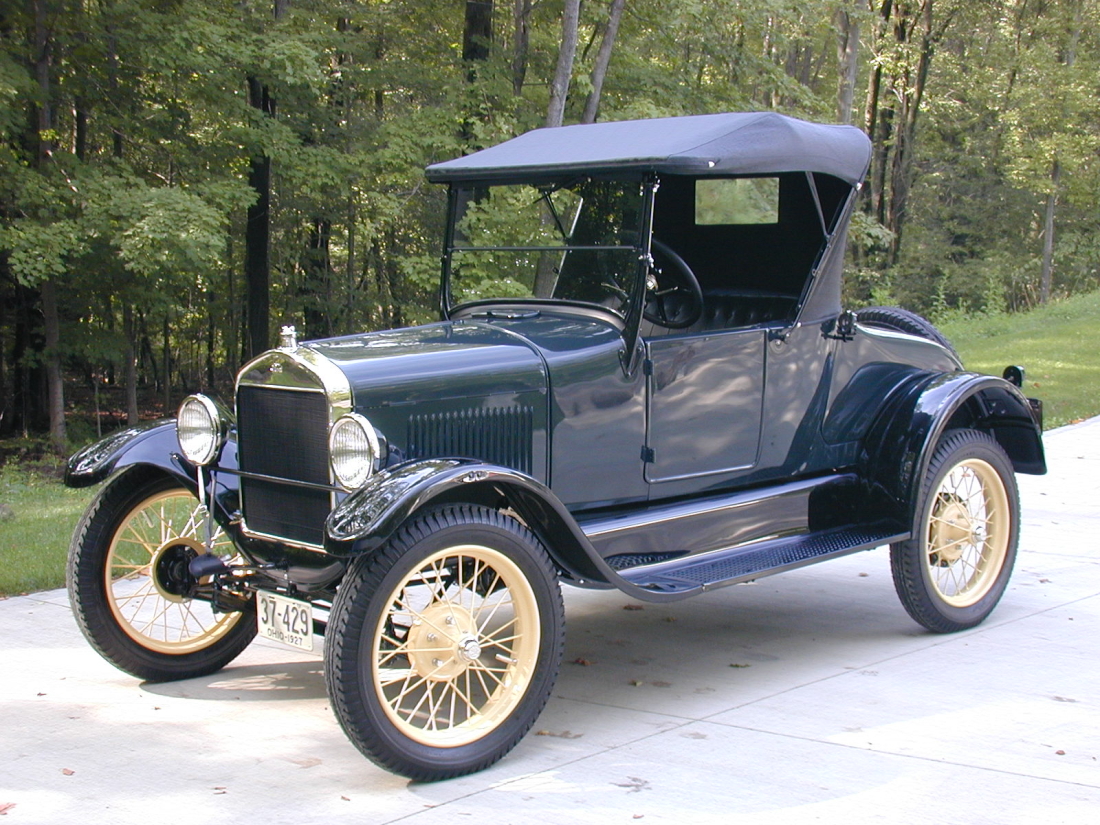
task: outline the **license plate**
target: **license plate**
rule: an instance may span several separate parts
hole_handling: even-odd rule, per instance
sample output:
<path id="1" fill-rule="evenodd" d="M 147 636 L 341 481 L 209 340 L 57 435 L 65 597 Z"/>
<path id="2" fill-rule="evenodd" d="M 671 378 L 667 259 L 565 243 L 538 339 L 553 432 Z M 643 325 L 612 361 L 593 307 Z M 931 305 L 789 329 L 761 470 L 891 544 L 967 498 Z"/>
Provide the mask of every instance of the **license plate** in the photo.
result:
<path id="1" fill-rule="evenodd" d="M 313 626 L 312 607 L 310 603 L 286 597 L 282 595 L 260 590 L 257 595 L 257 619 L 259 635 L 266 638 L 300 650 L 313 651 Z"/>

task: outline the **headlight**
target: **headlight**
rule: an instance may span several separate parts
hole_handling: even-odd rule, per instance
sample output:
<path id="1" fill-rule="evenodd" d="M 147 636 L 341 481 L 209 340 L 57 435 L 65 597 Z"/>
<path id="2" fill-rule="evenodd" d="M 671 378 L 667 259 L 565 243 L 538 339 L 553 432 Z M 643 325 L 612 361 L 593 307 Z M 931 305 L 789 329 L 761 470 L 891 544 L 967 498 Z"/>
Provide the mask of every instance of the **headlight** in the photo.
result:
<path id="1" fill-rule="evenodd" d="M 188 460 L 197 465 L 205 465 L 214 460 L 224 443 L 228 422 L 214 401 L 205 395 L 190 395 L 181 404 L 177 417 L 177 434 L 183 453 Z"/>
<path id="2" fill-rule="evenodd" d="M 380 449 L 377 435 L 373 427 L 365 417 L 356 413 L 350 413 L 337 420 L 331 427 L 329 438 L 330 460 L 335 479 L 346 490 L 354 490 L 361 486 L 373 473 Z"/>

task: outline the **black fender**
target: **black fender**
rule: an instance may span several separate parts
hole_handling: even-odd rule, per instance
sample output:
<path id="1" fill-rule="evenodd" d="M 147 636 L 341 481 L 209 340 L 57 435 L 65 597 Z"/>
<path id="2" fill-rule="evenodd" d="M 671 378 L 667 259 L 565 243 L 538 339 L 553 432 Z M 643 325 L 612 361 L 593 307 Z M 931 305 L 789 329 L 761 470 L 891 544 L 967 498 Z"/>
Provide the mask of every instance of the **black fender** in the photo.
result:
<path id="1" fill-rule="evenodd" d="M 878 504 L 883 505 L 904 524 L 913 524 L 921 485 L 936 445 L 946 430 L 965 427 L 987 432 L 1005 449 L 1017 473 L 1045 474 L 1046 465 L 1040 427 L 1033 416 L 1031 404 L 1016 386 L 998 377 L 968 372 L 924 373 L 912 375 L 889 396 L 864 440 L 860 458 L 860 474 L 870 485 Z"/>
<path id="2" fill-rule="evenodd" d="M 94 485 L 129 467 L 140 465 L 155 468 L 174 477 L 198 495 L 198 468 L 184 457 L 176 434 L 176 419 L 170 418 L 143 424 L 114 433 L 81 449 L 70 457 L 66 467 L 64 481 L 66 486 L 78 488 Z M 238 508 L 239 494 L 238 477 L 233 473 L 237 468 L 236 442 L 232 432 L 212 469 L 232 471 L 215 474 L 214 499 L 219 505 L 213 509 L 215 517 L 224 528 L 230 523 L 232 515 Z"/>
<path id="3" fill-rule="evenodd" d="M 378 473 L 337 505 L 326 521 L 325 550 L 333 555 L 352 556 L 375 551 L 407 520 L 425 507 L 454 502 L 477 503 L 511 511 L 542 540 L 562 575 L 574 584 L 591 587 L 613 586 L 638 598 L 649 601 L 662 600 L 660 595 L 640 588 L 625 580 L 602 559 L 564 504 L 540 481 L 515 470 L 470 459 L 441 458 L 409 461 Z"/>
<path id="4" fill-rule="evenodd" d="M 114 433 L 83 448 L 71 456 L 67 463 L 64 481 L 66 486 L 78 488 L 97 484 L 125 467 L 135 464 L 153 465 L 195 487 L 195 467 L 183 457 L 176 432 L 175 418 L 146 423 Z"/>

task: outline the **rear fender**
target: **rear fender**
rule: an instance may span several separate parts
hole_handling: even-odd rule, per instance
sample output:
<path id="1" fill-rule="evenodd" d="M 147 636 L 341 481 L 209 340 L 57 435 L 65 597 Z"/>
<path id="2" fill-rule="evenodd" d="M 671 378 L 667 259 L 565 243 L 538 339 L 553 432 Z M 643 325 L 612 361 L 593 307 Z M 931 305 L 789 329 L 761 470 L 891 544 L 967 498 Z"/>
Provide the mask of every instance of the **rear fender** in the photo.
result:
<path id="1" fill-rule="evenodd" d="M 510 509 L 542 540 L 562 574 L 578 584 L 599 585 L 618 578 L 600 557 L 566 508 L 548 488 L 536 479 L 514 470 L 469 459 L 426 459 L 407 462 L 380 472 L 337 505 L 326 521 L 326 551 L 335 555 L 346 556 L 373 552 L 398 530 L 403 523 L 424 508 L 451 502 L 477 503 L 500 509 Z"/>
<path id="2" fill-rule="evenodd" d="M 904 523 L 913 524 L 921 485 L 936 445 L 946 430 L 965 427 L 986 432 L 996 439 L 1008 455 L 1017 473 L 1045 474 L 1046 466 L 1040 428 L 1031 412 L 1031 404 L 1018 388 L 1001 378 L 965 372 L 917 376 L 889 399 L 866 437 L 861 457 L 861 476 L 869 482 L 876 500 Z"/>

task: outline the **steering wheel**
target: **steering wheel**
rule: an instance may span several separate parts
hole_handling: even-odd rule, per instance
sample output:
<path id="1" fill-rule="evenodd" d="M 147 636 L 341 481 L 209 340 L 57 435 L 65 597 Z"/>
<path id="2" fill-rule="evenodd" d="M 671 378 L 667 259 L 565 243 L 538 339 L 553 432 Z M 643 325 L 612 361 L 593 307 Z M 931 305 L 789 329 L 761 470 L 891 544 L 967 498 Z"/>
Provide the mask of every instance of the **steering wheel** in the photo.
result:
<path id="1" fill-rule="evenodd" d="M 703 309 L 703 297 L 701 288 L 696 277 L 687 263 L 665 243 L 653 237 L 650 244 L 653 252 L 668 265 L 663 267 L 655 262 L 647 278 L 646 288 L 647 292 L 643 317 L 652 323 L 671 329 L 682 329 L 692 326 L 701 316 Z"/>

